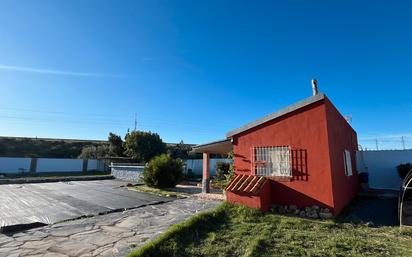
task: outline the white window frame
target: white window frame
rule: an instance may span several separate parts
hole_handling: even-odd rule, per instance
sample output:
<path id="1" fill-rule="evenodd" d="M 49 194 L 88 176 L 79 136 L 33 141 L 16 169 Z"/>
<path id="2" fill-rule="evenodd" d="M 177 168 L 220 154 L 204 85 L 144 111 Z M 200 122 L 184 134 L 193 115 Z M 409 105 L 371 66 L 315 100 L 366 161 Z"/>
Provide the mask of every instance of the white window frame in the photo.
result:
<path id="1" fill-rule="evenodd" d="M 349 150 L 344 150 L 343 154 L 345 174 L 347 176 L 351 176 L 353 175 L 352 164 L 351 154 Z"/>
<path id="2" fill-rule="evenodd" d="M 266 146 L 264 147 L 254 147 L 252 152 L 253 168 L 255 174 L 259 176 L 272 177 L 292 177 L 292 167 L 291 160 L 292 162 L 291 149 L 289 146 Z"/>

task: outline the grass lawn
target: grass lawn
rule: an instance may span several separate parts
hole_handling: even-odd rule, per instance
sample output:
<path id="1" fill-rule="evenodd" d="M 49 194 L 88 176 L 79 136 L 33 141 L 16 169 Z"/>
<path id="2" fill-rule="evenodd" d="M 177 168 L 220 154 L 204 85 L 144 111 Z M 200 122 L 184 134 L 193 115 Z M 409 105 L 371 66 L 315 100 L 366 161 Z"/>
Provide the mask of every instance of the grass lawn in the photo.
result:
<path id="1" fill-rule="evenodd" d="M 269 214 L 264 214 L 256 210 L 224 203 L 213 211 L 201 213 L 182 223 L 173 226 L 166 232 L 151 242 L 129 255 L 134 257 L 151 256 L 211 256 L 215 257 L 222 256 L 351 256 L 412 256 L 412 229 L 401 229 L 397 227 L 383 227 L 373 228 L 362 224 L 358 225 L 347 223 L 337 223 L 333 221 L 325 221 L 313 220 Z"/>
<path id="2" fill-rule="evenodd" d="M 181 192 L 172 191 L 172 189 L 168 190 L 169 189 L 160 189 L 149 187 L 145 185 L 137 185 L 139 186 L 129 187 L 130 190 L 134 190 L 139 192 L 143 192 L 150 193 L 162 196 L 170 197 L 183 198 L 188 196 L 189 195 Z"/>

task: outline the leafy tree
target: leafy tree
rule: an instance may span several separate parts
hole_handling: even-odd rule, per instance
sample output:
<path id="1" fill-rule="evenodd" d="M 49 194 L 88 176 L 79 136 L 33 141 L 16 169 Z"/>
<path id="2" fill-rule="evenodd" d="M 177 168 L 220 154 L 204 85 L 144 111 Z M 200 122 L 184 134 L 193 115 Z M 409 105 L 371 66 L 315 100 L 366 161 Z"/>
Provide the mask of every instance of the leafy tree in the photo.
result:
<path id="1" fill-rule="evenodd" d="M 166 145 L 157 133 L 146 132 L 142 131 L 133 131 L 126 134 L 124 143 L 125 151 L 126 155 L 140 162 L 148 162 L 154 157 L 161 154 L 166 153 Z"/>
<path id="2" fill-rule="evenodd" d="M 189 152 L 191 151 L 192 147 L 189 145 L 184 143 L 182 139 L 178 144 L 171 146 L 168 148 L 168 152 L 172 158 L 188 159 L 189 157 Z"/>
<path id="3" fill-rule="evenodd" d="M 154 157 L 147 165 L 144 169 L 143 176 L 143 180 L 145 184 L 151 187 L 160 188 L 174 187 L 181 180 L 183 176 L 182 172 L 183 168 L 183 162 L 179 159 L 173 159 L 170 155 L 162 154 L 162 155 Z"/>
<path id="4" fill-rule="evenodd" d="M 111 156 L 120 157 L 124 156 L 124 152 L 123 141 L 120 136 L 110 132 L 108 138 L 109 146 L 110 150 L 110 154 Z"/>
<path id="5" fill-rule="evenodd" d="M 102 145 L 98 146 L 91 146 L 85 147 L 83 148 L 81 153 L 78 157 L 78 158 L 83 159 L 98 159 L 110 157 L 110 149 L 108 145 Z"/>

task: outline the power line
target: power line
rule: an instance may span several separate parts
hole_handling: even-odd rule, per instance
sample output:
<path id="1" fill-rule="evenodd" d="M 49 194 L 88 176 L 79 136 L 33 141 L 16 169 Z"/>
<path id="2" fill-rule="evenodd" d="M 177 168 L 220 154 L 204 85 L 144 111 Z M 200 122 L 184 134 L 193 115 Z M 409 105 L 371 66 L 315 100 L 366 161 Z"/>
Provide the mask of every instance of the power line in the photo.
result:
<path id="1" fill-rule="evenodd" d="M 115 119 L 119 121 L 125 121 L 130 120 L 130 116 L 122 115 L 111 115 L 99 113 L 91 113 L 73 112 L 53 111 L 28 109 L 20 108 L 0 107 L 0 110 L 11 110 L 21 112 L 37 113 L 41 113 L 55 115 L 59 115 L 60 118 L 62 115 L 73 116 L 77 116 L 75 117 L 81 116 L 94 118 L 103 117 L 108 118 L 112 121 Z M 202 122 L 190 123 L 185 121 L 179 120 L 178 122 L 169 120 L 160 119 L 156 118 L 147 117 L 143 119 L 151 122 L 166 123 L 174 125 L 176 124 L 189 126 L 200 127 L 204 128 L 206 124 L 210 128 L 222 128 L 213 126 L 211 127 L 209 123 Z M 136 113 L 135 116 L 136 119 Z"/>

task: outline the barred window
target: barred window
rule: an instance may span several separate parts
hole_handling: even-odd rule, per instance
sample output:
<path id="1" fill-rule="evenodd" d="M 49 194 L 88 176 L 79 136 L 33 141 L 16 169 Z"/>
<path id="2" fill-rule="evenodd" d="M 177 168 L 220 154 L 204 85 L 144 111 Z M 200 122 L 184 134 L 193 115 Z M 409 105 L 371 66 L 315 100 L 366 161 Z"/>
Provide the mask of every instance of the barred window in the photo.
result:
<path id="1" fill-rule="evenodd" d="M 277 146 L 275 147 L 255 147 L 253 150 L 253 156 L 252 160 L 254 160 L 253 164 L 254 168 L 255 174 L 261 176 L 287 177 L 292 176 L 291 161 L 291 150 L 289 146 Z"/>

